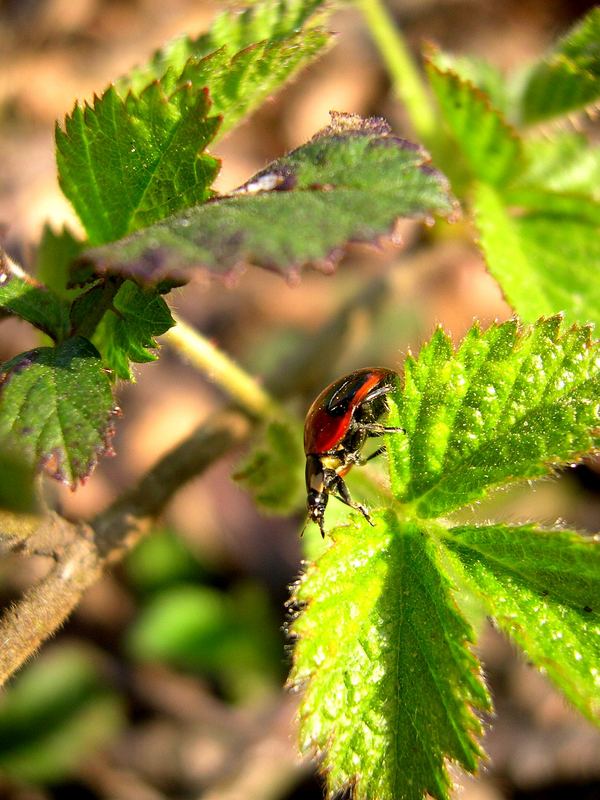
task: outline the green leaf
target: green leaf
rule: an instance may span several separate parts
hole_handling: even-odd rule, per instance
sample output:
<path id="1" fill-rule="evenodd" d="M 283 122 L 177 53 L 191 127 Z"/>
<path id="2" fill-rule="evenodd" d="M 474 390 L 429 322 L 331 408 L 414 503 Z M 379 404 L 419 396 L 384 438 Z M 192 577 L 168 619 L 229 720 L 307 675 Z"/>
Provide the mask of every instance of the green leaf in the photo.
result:
<path id="1" fill-rule="evenodd" d="M 600 147 L 592 147 L 583 135 L 570 132 L 563 133 L 554 134 L 553 138 L 528 137 L 524 142 L 528 159 L 528 167 L 518 184 L 552 192 L 582 195 L 600 202 Z"/>
<path id="2" fill-rule="evenodd" d="M 517 132 L 493 105 L 488 95 L 452 70 L 438 66 L 436 54 L 432 54 L 426 63 L 428 76 L 445 121 L 457 146 L 446 157 L 462 161 L 471 177 L 496 186 L 507 184 L 521 172 L 524 166 L 522 143 Z"/>
<path id="3" fill-rule="evenodd" d="M 213 54 L 200 59 L 191 58 L 175 82 L 188 81 L 197 87 L 207 86 L 212 103 L 211 112 L 222 116 L 223 120 L 213 141 L 217 141 L 257 108 L 291 76 L 316 56 L 328 44 L 329 37 L 321 30 L 300 33 L 283 40 L 260 42 L 232 55 L 229 47 L 224 47 Z M 175 80 L 175 74 L 169 74 L 167 80 Z"/>
<path id="4" fill-rule="evenodd" d="M 64 779 L 75 771 L 83 759 L 100 746 L 109 743 L 118 733 L 123 723 L 123 710 L 118 697 L 113 693 L 100 673 L 92 653 L 82 648 L 63 645 L 45 653 L 19 675 L 3 696 L 0 705 L 0 772 L 18 780 L 36 783 L 54 782 Z"/>
<path id="5" fill-rule="evenodd" d="M 136 622 L 127 633 L 127 649 L 135 659 L 146 662 L 161 662 L 216 678 L 233 698 L 244 699 L 243 689 L 259 689 L 269 683 L 270 690 L 277 674 L 281 655 L 274 622 L 263 591 L 250 585 L 238 587 L 237 593 L 227 594 L 210 587 L 193 584 L 178 584 L 158 593 L 145 606 Z"/>
<path id="6" fill-rule="evenodd" d="M 519 330 L 516 320 L 493 325 L 484 333 L 475 325 L 455 352 L 448 336 L 438 329 L 429 343 L 422 348 L 418 358 L 406 358 L 404 384 L 397 396 L 397 414 L 390 414 L 390 425 L 400 424 L 407 433 L 389 436 L 388 449 L 393 494 L 410 505 L 418 516 L 430 518 L 445 515 L 486 495 L 494 487 L 514 481 L 542 477 L 554 466 L 574 461 L 599 443 L 600 357 L 587 327 L 574 327 L 561 334 L 559 316 Z"/>
<path id="7" fill-rule="evenodd" d="M 524 649 L 529 659 L 546 672 L 572 703 L 589 718 L 598 722 L 600 717 L 600 543 L 569 532 L 540 530 L 532 525 L 513 527 L 502 525 L 491 525 L 482 527 L 462 526 L 449 531 L 444 543 L 459 559 L 470 581 L 471 587 L 499 627 Z"/>
<path id="8" fill-rule="evenodd" d="M 469 55 L 462 55 L 458 56 L 438 49 L 430 45 L 425 48 L 425 57 L 431 61 L 439 71 L 453 73 L 464 83 L 471 84 L 488 96 L 494 108 L 505 115 L 509 108 L 509 100 L 507 96 L 508 88 L 505 77 L 499 69 L 486 60 Z"/>
<path id="9" fill-rule="evenodd" d="M 62 298 L 71 300 L 81 292 L 80 288 L 72 289 L 67 288 L 69 280 L 71 264 L 80 253 L 84 243 L 77 239 L 66 226 L 58 233 L 53 230 L 50 225 L 46 224 L 43 229 L 41 240 L 36 256 L 36 277 L 44 284 Z"/>
<path id="10" fill-rule="evenodd" d="M 42 284 L 37 281 L 29 275 L 0 250 L 0 317 L 3 313 L 17 316 L 46 333 L 56 341 L 60 341 L 67 335 L 69 327 L 68 305 L 64 301 Z"/>
<path id="11" fill-rule="evenodd" d="M 244 261 L 294 276 L 303 264 L 331 259 L 349 240 L 371 242 L 391 232 L 396 220 L 403 216 L 427 218 L 434 213 L 448 213 L 454 208 L 445 179 L 429 166 L 427 154 L 416 146 L 392 136 L 386 123 L 379 119 L 363 120 L 352 115 L 334 114 L 332 124 L 308 143 L 270 165 L 231 195 L 189 210 L 116 243 L 88 251 L 83 260 L 102 271 L 109 270 L 141 281 L 155 283 L 165 278 L 190 279 L 193 270 L 201 266 L 215 273 L 231 273 Z"/>
<path id="12" fill-rule="evenodd" d="M 127 556 L 124 564 L 129 583 L 139 592 L 147 594 L 161 590 L 178 583 L 206 581 L 206 571 L 182 538 L 175 532 L 168 529 L 161 529 L 153 531 L 138 544 Z"/>
<path id="13" fill-rule="evenodd" d="M 117 82 L 116 88 L 123 97 L 130 91 L 138 94 L 153 81 L 163 79 L 167 73 L 179 78 L 191 58 L 196 63 L 221 51 L 234 65 L 234 75 L 229 88 L 230 93 L 241 84 L 240 79 L 246 80 L 245 91 L 256 98 L 251 101 L 253 106 L 258 104 L 260 95 L 274 90 L 326 42 L 327 38 L 322 31 L 300 30 L 325 3 L 321 0 L 268 0 L 257 3 L 240 13 L 225 11 L 216 18 L 208 32 L 195 38 L 185 36 L 174 40 L 156 52 L 147 64 L 132 70 Z M 236 72 L 235 62 L 238 57 L 244 58 L 242 51 L 252 48 L 271 62 L 270 67 L 273 76 L 269 77 L 267 69 L 262 76 L 262 85 L 257 85 L 258 74 L 253 76 L 254 80 L 248 80 L 252 75 Z M 211 82 L 195 84 L 210 86 L 211 98 L 216 94 Z M 217 84 L 222 85 L 224 76 L 216 74 Z M 296 49 L 296 64 L 291 49 Z M 266 90 L 266 81 L 272 85 Z M 255 69 L 257 65 L 253 63 L 251 70 Z"/>
<path id="14" fill-rule="evenodd" d="M 90 106 L 81 107 L 77 105 L 65 121 L 64 128 L 56 127 L 56 143 L 60 185 L 81 219 L 91 243 L 98 244 L 114 240 L 140 227 L 146 226 L 178 210 L 202 202 L 210 197 L 210 186 L 218 171 L 219 161 L 201 152 L 213 137 L 219 125 L 218 117 L 208 117 L 209 103 L 206 92 L 186 84 L 167 96 L 158 83 L 153 83 L 138 98 L 131 95 L 122 100 L 112 86 Z"/>
<path id="15" fill-rule="evenodd" d="M 55 348 L 43 347 L 23 353 L 0 367 L 0 447 L 14 448 L 26 458 L 28 463 L 73 487 L 90 474 L 99 456 L 110 450 L 109 440 L 112 434 L 113 400 L 109 380 L 96 350 L 90 342 L 81 337 L 73 337 Z"/>
<path id="16" fill-rule="evenodd" d="M 600 100 L 600 8 L 596 7 L 554 47 L 548 55 L 532 67 L 527 77 L 523 82 L 520 103 L 520 118 L 526 124 L 535 124 L 578 111 Z"/>
<path id="17" fill-rule="evenodd" d="M 93 342 L 100 352 L 104 361 L 114 372 L 116 377 L 126 380 L 134 380 L 129 365 L 129 361 L 140 363 L 155 361 L 158 357 L 147 349 L 159 347 L 154 337 L 162 334 L 175 324 L 166 302 L 154 289 L 144 290 L 131 281 L 126 281 L 120 288 L 113 301 L 113 310 L 106 312 L 94 333 Z"/>
<path id="18" fill-rule="evenodd" d="M 514 192 L 511 197 L 502 198 L 493 188 L 479 183 L 474 194 L 475 217 L 480 236 L 480 245 L 491 273 L 498 281 L 508 301 L 525 320 L 532 321 L 543 315 L 564 311 L 569 321 L 586 320 L 600 323 L 600 283 L 593 274 L 600 264 L 600 204 L 584 197 L 535 190 Z M 511 199 L 515 203 L 521 201 L 520 213 L 512 215 L 506 205 Z"/>
<path id="19" fill-rule="evenodd" d="M 306 499 L 304 483 L 304 455 L 302 447 L 302 432 L 298 427 L 287 422 L 276 421 L 269 424 L 259 442 L 239 466 L 233 476 L 252 496 L 261 509 L 270 513 L 289 514 L 305 504 Z"/>
<path id="20" fill-rule="evenodd" d="M 488 709 L 490 704 L 477 661 L 469 646 L 474 635 L 458 610 L 435 543 L 417 523 L 398 520 L 391 512 L 373 517 L 377 525 L 373 529 L 363 522 L 333 531 L 334 543 L 308 571 L 294 591 L 294 602 L 305 609 L 291 627 L 297 639 L 291 685 L 305 690 L 300 710 L 302 747 L 325 751 L 322 764 L 330 794 L 352 787 L 354 800 L 421 800 L 426 792 L 439 800 L 449 797 L 450 783 L 445 762 L 454 761 L 473 772 L 482 753 L 476 741 L 482 727 L 472 709 Z"/>
<path id="21" fill-rule="evenodd" d="M 0 448 L 0 509 L 6 509 L 22 513 L 32 512 L 37 509 L 34 481 L 34 471 L 22 456 L 17 452 Z"/>

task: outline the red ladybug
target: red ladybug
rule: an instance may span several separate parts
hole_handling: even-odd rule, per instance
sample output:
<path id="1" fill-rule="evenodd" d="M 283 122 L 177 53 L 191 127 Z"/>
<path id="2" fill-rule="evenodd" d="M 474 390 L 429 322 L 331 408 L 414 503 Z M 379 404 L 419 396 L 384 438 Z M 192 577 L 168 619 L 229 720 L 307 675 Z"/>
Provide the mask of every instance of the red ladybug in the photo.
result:
<path id="1" fill-rule="evenodd" d="M 385 368 L 376 367 L 360 369 L 335 381 L 321 392 L 310 407 L 305 421 L 304 440 L 306 467 L 307 506 L 310 519 L 318 524 L 324 538 L 324 514 L 330 493 L 347 505 L 361 512 L 369 523 L 373 524 L 365 507 L 352 499 L 343 478 L 355 463 L 361 465 L 382 453 L 385 448 L 381 446 L 366 458 L 361 457 L 361 450 L 367 438 L 380 436 L 385 433 L 404 430 L 383 425 L 378 421 L 387 409 L 386 395 L 394 389 L 397 373 Z"/>

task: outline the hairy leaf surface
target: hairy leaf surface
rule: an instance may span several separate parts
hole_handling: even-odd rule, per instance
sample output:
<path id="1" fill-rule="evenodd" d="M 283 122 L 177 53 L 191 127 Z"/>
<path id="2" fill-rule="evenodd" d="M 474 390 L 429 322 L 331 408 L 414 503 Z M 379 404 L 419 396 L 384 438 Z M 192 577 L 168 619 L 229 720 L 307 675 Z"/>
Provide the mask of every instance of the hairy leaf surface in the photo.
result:
<path id="1" fill-rule="evenodd" d="M 587 327 L 575 327 L 560 333 L 561 317 L 552 317 L 520 330 L 515 320 L 492 326 L 484 333 L 475 325 L 455 352 L 449 337 L 439 328 L 417 358 L 409 356 L 405 363 L 404 384 L 397 397 L 398 411 L 391 424 L 400 424 L 407 432 L 389 437 L 388 448 L 394 495 L 411 505 L 419 517 L 439 517 L 483 497 L 493 487 L 513 481 L 541 477 L 553 466 L 570 462 L 597 446 L 599 438 L 600 359 Z"/>
<path id="2" fill-rule="evenodd" d="M 93 341 L 103 357 L 105 362 L 114 372 L 117 377 L 126 380 L 132 380 L 129 362 L 145 363 L 156 360 L 157 356 L 148 350 L 159 347 L 154 338 L 164 333 L 175 324 L 166 302 L 155 290 L 150 289 L 144 290 L 131 281 L 126 281 L 120 288 L 113 302 L 113 310 L 107 312 L 103 317 L 94 334 Z"/>
<path id="3" fill-rule="evenodd" d="M 5 314 L 15 315 L 25 320 L 44 332 L 56 341 L 60 340 L 68 334 L 69 324 L 68 305 L 53 292 L 30 276 L 0 250 L 0 315 Z"/>
<path id="4" fill-rule="evenodd" d="M 570 532 L 541 530 L 532 525 L 516 527 L 494 525 L 481 527 L 463 526 L 451 529 L 444 541 L 446 545 L 459 559 L 471 583 L 471 588 L 478 596 L 497 625 L 525 650 L 529 659 L 546 672 L 572 703 L 593 720 L 600 721 L 600 543 Z"/>
<path id="5" fill-rule="evenodd" d="M 153 83 L 138 97 L 130 95 L 123 100 L 112 86 L 90 106 L 77 105 L 65 120 L 64 127 L 56 126 L 56 149 L 60 186 L 81 219 L 91 243 L 98 244 L 114 240 L 140 227 L 148 225 L 180 209 L 206 200 L 210 195 L 210 186 L 218 171 L 220 162 L 202 152 L 217 130 L 219 123 L 218 117 L 208 117 L 209 103 L 206 92 L 186 84 L 167 97 L 159 83 Z"/>
<path id="6" fill-rule="evenodd" d="M 355 800 L 420 800 L 426 792 L 437 799 L 448 798 L 450 783 L 444 762 L 452 760 L 473 772 L 481 752 L 476 740 L 482 729 L 471 708 L 489 709 L 489 699 L 480 675 L 479 665 L 469 646 L 474 636 L 454 602 L 451 586 L 440 565 L 438 547 L 417 523 L 401 522 L 390 512 L 371 529 L 366 523 L 334 530 L 334 543 L 297 585 L 293 600 L 305 610 L 293 624 L 292 633 L 298 636 L 291 682 L 305 691 L 301 709 L 302 746 L 325 750 L 323 766 L 331 794 L 352 785 Z"/>
<path id="7" fill-rule="evenodd" d="M 524 320 L 533 321 L 540 316 L 563 311 L 569 321 L 591 321 L 600 324 L 600 203 L 584 196 L 523 189 L 504 199 L 491 187 L 479 183 L 474 194 L 474 210 L 482 248 L 490 271 L 499 282 L 507 299 Z M 520 213 L 512 214 L 506 204 L 512 199 L 512 205 L 520 206 Z"/>
<path id="8" fill-rule="evenodd" d="M 108 441 L 112 433 L 111 418 L 113 411 L 113 401 L 109 378 L 104 370 L 98 353 L 91 343 L 82 337 L 75 337 L 66 340 L 56 348 L 43 347 L 23 353 L 0 367 L 0 447 L 15 448 L 27 458 L 28 462 L 73 487 L 89 475 L 99 456 L 109 448 Z"/>
<path id="9" fill-rule="evenodd" d="M 318 263 L 334 257 L 337 251 L 351 241 L 371 242 L 391 232 L 398 217 L 428 218 L 435 213 L 449 213 L 453 207 L 445 178 L 429 166 L 427 154 L 414 145 L 391 135 L 388 125 L 381 119 L 364 120 L 351 115 L 335 114 L 331 125 L 315 136 L 310 142 L 271 164 L 231 195 L 191 209 L 113 244 L 87 251 L 85 259 L 99 270 L 118 273 L 142 282 L 155 283 L 166 278 L 186 280 L 201 266 L 215 273 L 227 274 L 245 262 L 270 268 L 285 274 L 294 274 L 306 263 Z"/>
<path id="10" fill-rule="evenodd" d="M 224 12 L 217 16 L 208 32 L 196 37 L 179 37 L 155 52 L 147 64 L 132 70 L 116 84 L 119 93 L 124 96 L 129 91 L 139 93 L 153 81 L 164 79 L 167 73 L 178 78 L 190 60 L 198 62 L 225 50 L 228 58 L 234 60 L 246 50 L 253 47 L 269 61 L 272 79 L 265 73 L 262 87 L 253 85 L 246 75 L 236 74 L 231 82 L 231 90 L 237 83 L 241 89 L 240 76 L 246 81 L 244 89 L 249 95 L 265 91 L 264 81 L 271 81 L 271 86 L 266 92 L 272 92 L 304 62 L 326 39 L 322 31 L 311 30 L 308 24 L 316 11 L 325 6 L 324 0 L 276 0 L 276 2 L 258 2 L 240 12 Z M 294 64 L 291 49 L 295 49 L 298 61 Z M 211 85 L 211 96 L 216 93 Z M 306 25 L 307 31 L 299 32 Z"/>
<path id="11" fill-rule="evenodd" d="M 524 83 L 520 103 L 520 117 L 525 124 L 533 124 L 559 117 L 584 108 L 600 100 L 600 8 L 596 7 L 559 42 L 546 57 L 532 67 L 527 79 Z"/>

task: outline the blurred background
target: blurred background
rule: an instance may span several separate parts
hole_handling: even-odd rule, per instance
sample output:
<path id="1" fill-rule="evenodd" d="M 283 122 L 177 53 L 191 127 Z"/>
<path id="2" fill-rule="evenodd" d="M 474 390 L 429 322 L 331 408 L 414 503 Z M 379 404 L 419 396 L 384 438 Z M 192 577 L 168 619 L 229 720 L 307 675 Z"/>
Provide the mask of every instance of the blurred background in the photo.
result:
<path id="1" fill-rule="evenodd" d="M 281 692 L 288 668 L 289 648 L 284 631 L 288 587 L 300 571 L 302 517 L 263 516 L 230 476 L 241 456 L 237 452 L 182 489 L 170 504 L 155 532 L 91 591 L 65 627 L 0 695 L 0 800 L 142 800 L 204 798 L 208 800 L 319 800 L 324 792 L 311 762 L 298 758 L 293 735 L 295 699 Z M 512 314 L 467 235 L 469 221 L 426 229 L 410 223 L 402 225 L 403 247 L 351 248 L 333 277 L 309 271 L 295 287 L 266 271 L 250 269 L 234 287 L 197 282 L 169 295 L 175 310 L 258 377 L 271 373 L 307 338 L 346 309 L 351 309 L 332 364 L 318 366 L 328 380 L 359 366 L 382 364 L 399 369 L 407 350 L 417 351 L 439 321 L 458 340 L 476 316 L 485 324 Z M 88 99 L 171 37 L 205 30 L 224 3 L 181 0 L 0 0 L 0 221 L 5 247 L 25 266 L 31 265 L 44 222 L 78 224 L 56 185 L 52 128 L 78 100 Z M 600 798 L 600 736 L 491 628 L 479 646 L 496 705 L 495 725 L 484 741 L 491 760 L 477 780 L 456 776 L 466 800 Z M 217 147 L 223 163 L 217 189 L 233 189 L 275 157 L 305 141 L 328 122 L 329 109 L 386 116 L 396 132 L 407 136 L 406 120 L 359 14 L 349 7 L 334 16 L 329 27 L 338 34 L 333 48 Z M 69 517 L 90 518 L 141 476 L 159 458 L 226 401 L 219 391 L 165 347 L 158 363 L 135 367 L 137 383 L 119 387 L 120 418 L 115 441 L 116 458 L 105 460 L 84 487 L 73 493 L 53 484 L 47 488 L 51 502 Z M 415 49 L 430 40 L 451 51 L 482 56 L 508 70 L 536 56 L 593 4 L 575 0 L 390 0 L 387 5 Z M 476 513 L 517 522 L 533 519 L 595 532 L 600 529 L 600 478 L 593 462 L 531 489 L 506 492 Z M 7 606 L 49 568 L 45 560 L 10 558 L 0 564 L 0 605 Z M 37 344 L 34 331 L 16 320 L 4 320 L 0 329 L 0 362 Z M 295 398 L 291 407 L 302 417 L 312 397 L 308 386 L 306 396 Z"/>

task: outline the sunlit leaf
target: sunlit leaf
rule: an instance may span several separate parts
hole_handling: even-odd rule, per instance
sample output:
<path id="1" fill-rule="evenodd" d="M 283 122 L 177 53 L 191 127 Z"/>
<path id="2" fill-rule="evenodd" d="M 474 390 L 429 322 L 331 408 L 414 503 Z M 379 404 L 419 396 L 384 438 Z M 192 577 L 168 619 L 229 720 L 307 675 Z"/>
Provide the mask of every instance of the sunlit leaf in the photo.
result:
<path id="1" fill-rule="evenodd" d="M 417 146 L 392 136 L 386 123 L 380 119 L 363 120 L 352 115 L 334 114 L 332 125 L 319 133 L 307 144 L 271 164 L 231 195 L 191 209 L 113 244 L 87 251 L 84 261 L 100 271 L 111 271 L 143 282 L 154 283 L 166 278 L 186 280 L 200 267 L 222 274 L 230 273 L 243 263 L 251 263 L 293 275 L 306 263 L 317 263 L 333 259 L 337 252 L 350 241 L 372 242 L 390 233 L 399 217 L 429 218 L 434 213 L 448 214 L 454 207 L 445 179 L 429 166 L 427 154 Z"/>
<path id="2" fill-rule="evenodd" d="M 104 361 L 114 372 L 116 377 L 126 380 L 133 380 L 129 362 L 144 363 L 154 361 L 158 357 L 150 350 L 158 347 L 154 337 L 161 335 L 175 324 L 167 305 L 158 292 L 152 289 L 144 290 L 131 281 L 126 281 L 119 289 L 113 301 L 113 309 L 105 313 L 94 334 L 93 341 L 103 357 Z"/>
<path id="3" fill-rule="evenodd" d="M 206 92 L 186 84 L 167 96 L 158 83 L 152 83 L 139 97 L 129 96 L 123 100 L 112 86 L 90 106 L 77 104 L 62 126 L 56 126 L 57 159 L 60 185 L 81 219 L 91 243 L 98 244 L 116 239 L 140 227 L 148 225 L 180 209 L 206 200 L 210 195 L 210 186 L 218 171 L 218 161 L 202 152 L 217 130 L 220 121 L 214 116 L 208 116 L 210 104 Z"/>
<path id="4" fill-rule="evenodd" d="M 531 525 L 518 527 L 495 525 L 482 527 L 464 526 L 450 530 L 444 541 L 446 545 L 459 559 L 471 583 L 471 590 L 476 593 L 497 625 L 525 650 L 529 659 L 545 671 L 572 703 L 593 720 L 600 721 L 600 543 L 569 532 L 540 530 Z"/>
<path id="5" fill-rule="evenodd" d="M 532 322 L 540 316 L 564 312 L 569 322 L 588 321 L 600 323 L 600 222 L 600 203 L 582 196 L 523 189 L 504 199 L 491 187 L 479 183 L 474 194 L 475 219 L 480 235 L 480 242 L 489 270 L 498 281 L 508 301 L 522 318 Z M 512 213 L 507 205 L 512 198 L 513 204 L 522 203 L 517 213 Z"/>
<path id="6" fill-rule="evenodd" d="M 426 792 L 440 800 L 449 796 L 450 783 L 445 761 L 452 760 L 473 772 L 482 753 L 476 739 L 482 728 L 471 708 L 489 709 L 489 699 L 480 676 L 479 664 L 469 648 L 474 635 L 458 610 L 435 543 L 416 522 L 402 522 L 390 513 L 378 518 L 374 529 L 364 522 L 333 531 L 334 543 L 308 571 L 295 590 L 293 601 L 305 609 L 291 627 L 297 638 L 291 684 L 304 690 L 300 711 L 302 747 L 325 751 L 322 765 L 331 795 L 351 786 L 355 800 L 422 800 Z"/>
<path id="7" fill-rule="evenodd" d="M 405 364 L 403 386 L 398 395 L 398 415 L 389 419 L 405 428 L 407 433 L 390 436 L 388 447 L 393 492 L 420 517 L 439 517 L 483 497 L 495 486 L 546 475 L 552 466 L 574 461 L 599 443 L 600 359 L 587 327 L 574 327 L 561 333 L 559 316 L 519 330 L 516 320 L 494 325 L 484 332 L 475 325 L 455 352 L 448 336 L 439 328 L 417 358 L 409 357 Z"/>

